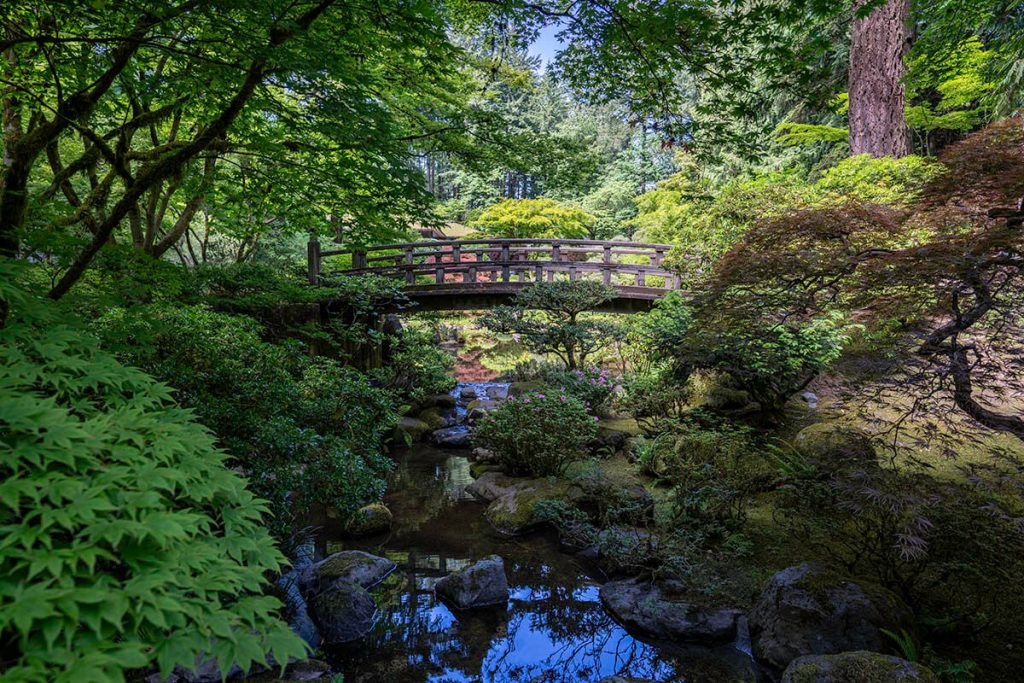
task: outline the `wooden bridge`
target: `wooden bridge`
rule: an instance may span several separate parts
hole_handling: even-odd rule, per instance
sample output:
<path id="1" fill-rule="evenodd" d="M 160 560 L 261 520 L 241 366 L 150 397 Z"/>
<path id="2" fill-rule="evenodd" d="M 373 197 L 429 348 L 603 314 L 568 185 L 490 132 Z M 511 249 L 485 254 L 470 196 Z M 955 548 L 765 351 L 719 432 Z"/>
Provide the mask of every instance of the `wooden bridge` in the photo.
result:
<path id="1" fill-rule="evenodd" d="M 680 278 L 662 267 L 662 263 L 671 245 L 609 241 L 541 239 L 482 239 L 426 241 L 375 246 L 364 249 L 322 249 L 315 237 L 308 244 L 308 275 L 311 284 L 329 282 L 331 274 L 359 275 L 370 274 L 404 279 L 404 292 L 424 310 L 472 310 L 491 307 L 504 303 L 520 289 L 542 281 L 571 280 L 594 280 L 616 288 L 617 295 L 603 310 L 621 312 L 648 310 L 656 300 L 680 286 Z M 348 256 L 336 269 L 325 259 Z"/>

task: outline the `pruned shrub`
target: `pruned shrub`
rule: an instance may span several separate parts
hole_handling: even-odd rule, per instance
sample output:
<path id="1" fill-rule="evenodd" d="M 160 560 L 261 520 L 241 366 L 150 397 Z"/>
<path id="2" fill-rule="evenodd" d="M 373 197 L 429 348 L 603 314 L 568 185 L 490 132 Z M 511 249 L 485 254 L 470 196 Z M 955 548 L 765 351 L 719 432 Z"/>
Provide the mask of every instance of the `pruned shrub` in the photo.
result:
<path id="1" fill-rule="evenodd" d="M 497 409 L 491 412 L 480 422 L 474 438 L 479 444 L 495 453 L 508 473 L 537 477 L 561 474 L 569 463 L 584 458 L 586 445 L 596 434 L 595 418 L 589 416 L 583 403 L 574 397 L 563 394 L 536 393 L 517 397 L 511 397 Z"/>

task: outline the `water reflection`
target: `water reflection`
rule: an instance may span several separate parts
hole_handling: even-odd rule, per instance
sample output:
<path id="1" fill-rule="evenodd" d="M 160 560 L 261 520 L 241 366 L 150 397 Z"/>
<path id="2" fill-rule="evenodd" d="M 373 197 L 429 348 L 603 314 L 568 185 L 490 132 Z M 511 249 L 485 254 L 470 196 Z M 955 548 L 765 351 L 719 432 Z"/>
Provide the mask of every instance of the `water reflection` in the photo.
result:
<path id="1" fill-rule="evenodd" d="M 393 559 L 400 567 L 374 591 L 380 609 L 374 630 L 358 643 L 335 648 L 325 653 L 347 683 L 377 681 L 404 682 L 523 681 L 550 683 L 593 681 L 612 674 L 664 681 L 756 681 L 748 656 L 733 647 L 706 648 L 644 642 L 630 636 L 603 611 L 598 598 L 599 585 L 575 559 L 558 551 L 555 539 L 541 535 L 518 540 L 495 537 L 482 519 L 482 510 L 463 490 L 472 479 L 467 459 L 453 452 L 419 445 L 399 455 L 386 502 L 395 514 L 396 525 L 388 537 L 359 543 L 331 538 L 331 528 L 325 529 L 319 552 L 358 547 Z M 455 610 L 434 598 L 433 585 L 440 578 L 494 552 L 504 558 L 511 588 L 507 609 Z"/>

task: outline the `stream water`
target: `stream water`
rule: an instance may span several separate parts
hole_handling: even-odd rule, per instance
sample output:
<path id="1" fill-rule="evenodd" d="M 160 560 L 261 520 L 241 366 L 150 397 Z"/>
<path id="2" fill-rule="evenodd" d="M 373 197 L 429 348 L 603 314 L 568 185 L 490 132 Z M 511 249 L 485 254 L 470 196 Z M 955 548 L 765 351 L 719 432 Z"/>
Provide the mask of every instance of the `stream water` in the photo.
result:
<path id="1" fill-rule="evenodd" d="M 629 635 L 605 613 L 598 598 L 600 576 L 581 560 L 560 551 L 556 537 L 544 533 L 513 539 L 499 537 L 488 526 L 482 515 L 484 507 L 464 490 L 472 480 L 467 450 L 450 450 L 419 444 L 392 454 L 396 461 L 385 500 L 394 515 L 394 526 L 388 535 L 356 541 L 345 539 L 331 525 L 324 528 L 317 544 L 317 555 L 358 548 L 393 559 L 399 568 L 373 591 L 380 609 L 374 630 L 356 643 L 328 650 L 325 655 L 347 683 L 390 682 L 532 681 L 537 682 L 597 681 L 612 674 L 658 681 L 756 681 L 754 667 L 741 645 L 710 648 L 641 641 Z M 432 587 L 437 580 L 492 553 L 504 558 L 511 591 L 506 608 L 457 611 L 434 598 Z M 494 383 L 473 383 L 482 394 Z M 461 383 L 454 392 L 457 397 L 466 385 Z"/>

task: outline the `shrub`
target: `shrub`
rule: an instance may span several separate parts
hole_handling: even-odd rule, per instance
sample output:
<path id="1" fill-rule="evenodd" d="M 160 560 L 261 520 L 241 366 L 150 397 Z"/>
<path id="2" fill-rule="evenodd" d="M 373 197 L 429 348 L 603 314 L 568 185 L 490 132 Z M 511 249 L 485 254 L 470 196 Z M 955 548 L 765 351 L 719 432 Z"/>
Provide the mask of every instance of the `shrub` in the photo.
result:
<path id="1" fill-rule="evenodd" d="M 674 447 L 670 455 L 666 453 L 658 474 L 673 483 L 673 515 L 677 521 L 690 521 L 705 524 L 742 524 L 746 517 L 746 509 L 752 495 L 763 489 L 772 477 L 772 472 L 765 461 L 756 450 L 749 428 L 723 423 L 710 427 L 706 427 L 683 423 L 677 433 Z"/>
<path id="2" fill-rule="evenodd" d="M 511 397 L 482 420 L 475 434 L 476 441 L 496 454 L 505 468 L 510 474 L 540 477 L 560 474 L 569 463 L 584 458 L 586 445 L 596 434 L 595 418 L 589 417 L 583 403 L 572 396 L 539 393 L 518 397 Z"/>
<path id="3" fill-rule="evenodd" d="M 563 392 L 578 399 L 593 413 L 604 413 L 609 406 L 615 387 L 615 381 L 610 372 L 605 369 L 595 366 L 563 373 L 560 379 L 560 386 Z"/>
<path id="4" fill-rule="evenodd" d="M 397 421 L 396 401 L 389 391 L 371 386 L 365 375 L 326 359 L 312 360 L 285 345 L 268 344 L 259 338 L 257 325 L 249 318 L 216 313 L 201 307 L 148 306 L 110 312 L 95 324 L 103 342 L 123 357 L 176 387 L 179 403 L 194 410 L 199 421 L 211 428 L 248 475 L 255 490 L 274 505 L 274 532 L 285 539 L 290 516 L 321 503 L 349 512 L 382 496 L 390 462 L 383 454 L 385 435 Z M 289 502 L 288 493 L 294 491 L 300 494 Z"/>
<path id="5" fill-rule="evenodd" d="M 664 365 L 660 365 L 645 373 L 627 374 L 623 380 L 623 393 L 618 402 L 619 407 L 635 418 L 642 429 L 650 435 L 663 432 L 666 419 L 676 416 L 686 408 L 687 392 L 685 385 L 679 382 Z"/>
<path id="6" fill-rule="evenodd" d="M 608 344 L 617 331 L 614 325 L 606 321 L 582 315 L 612 300 L 616 294 L 614 288 L 590 280 L 541 282 L 519 291 L 513 298 L 513 306 L 499 306 L 480 319 L 480 325 L 496 333 L 519 335 L 528 349 L 539 354 L 554 353 L 571 371 L 583 365 L 588 357 Z"/>
<path id="7" fill-rule="evenodd" d="M 69 327 L 64 317 L 10 288 L 0 276 L 0 298 L 12 308 L 6 326 L 0 328 L 0 524 L 0 625 L 5 647 L 4 681 L 123 681 L 125 671 L 157 666 L 165 678 L 176 665 L 191 669 L 199 656 L 216 658 L 224 672 L 235 661 L 245 670 L 271 652 L 278 663 L 304 655 L 304 645 L 277 616 L 280 601 L 259 593 L 268 587 L 263 575 L 279 571 L 284 561 L 261 522 L 267 506 L 246 489 L 244 480 L 227 468 L 227 455 L 215 447 L 211 435 L 186 411 L 171 404 L 169 388 L 95 348 L 86 332 Z"/>
<path id="8" fill-rule="evenodd" d="M 836 199 L 852 197 L 859 200 L 892 206 L 907 206 L 917 198 L 925 186 L 944 172 L 944 167 L 937 161 L 911 155 L 896 159 L 889 157 L 877 158 L 864 154 L 845 159 L 824 172 L 813 188 L 820 197 L 819 203 Z"/>
<path id="9" fill-rule="evenodd" d="M 394 343 L 388 365 L 375 373 L 385 384 L 401 394 L 404 400 L 416 402 L 427 396 L 448 392 L 455 384 L 451 371 L 454 364 L 454 357 L 435 344 L 427 331 L 410 328 L 404 328 Z"/>
<path id="10" fill-rule="evenodd" d="M 812 379 L 839 358 L 853 328 L 841 315 L 824 315 L 811 320 L 776 324 L 769 319 L 761 321 L 721 318 L 713 311 L 701 311 L 694 319 L 705 324 L 693 323 L 675 330 L 678 337 L 666 336 L 662 341 L 666 348 L 672 349 L 674 373 L 680 382 L 686 381 L 697 369 L 713 371 L 727 378 L 734 388 L 748 392 L 764 411 L 777 411 Z"/>

